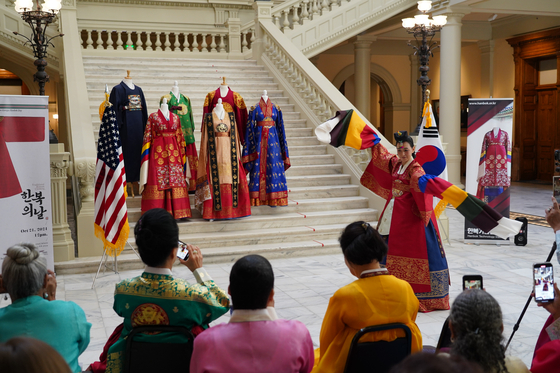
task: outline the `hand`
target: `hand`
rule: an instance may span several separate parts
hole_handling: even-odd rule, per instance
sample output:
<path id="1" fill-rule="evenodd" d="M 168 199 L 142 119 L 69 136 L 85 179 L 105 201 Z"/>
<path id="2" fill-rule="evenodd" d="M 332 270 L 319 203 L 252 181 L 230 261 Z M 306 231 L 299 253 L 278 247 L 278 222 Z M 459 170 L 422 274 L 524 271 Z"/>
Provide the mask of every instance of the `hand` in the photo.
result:
<path id="1" fill-rule="evenodd" d="M 54 272 L 50 270 L 47 270 L 45 291 L 48 295 L 48 300 L 51 301 L 56 299 L 56 294 L 57 284 L 56 277 Z"/>
<path id="2" fill-rule="evenodd" d="M 557 320 L 560 316 L 560 291 L 556 283 L 554 283 L 554 291 L 555 297 L 553 302 L 543 303 L 537 303 L 538 306 L 544 308 L 552 315 L 554 320 Z"/>
<path id="3" fill-rule="evenodd" d="M 193 272 L 197 269 L 202 267 L 203 263 L 203 257 L 199 247 L 190 244 L 186 244 L 189 252 L 189 257 L 186 261 L 181 259 L 182 258 L 178 258 L 181 263 L 182 264 L 188 267 L 191 272 Z"/>
<path id="4" fill-rule="evenodd" d="M 546 210 L 545 211 L 546 220 L 553 229 L 555 232 L 559 230 L 560 230 L 560 209 L 555 197 L 553 195 L 552 200 L 553 204 L 551 205 L 553 206 Z"/>

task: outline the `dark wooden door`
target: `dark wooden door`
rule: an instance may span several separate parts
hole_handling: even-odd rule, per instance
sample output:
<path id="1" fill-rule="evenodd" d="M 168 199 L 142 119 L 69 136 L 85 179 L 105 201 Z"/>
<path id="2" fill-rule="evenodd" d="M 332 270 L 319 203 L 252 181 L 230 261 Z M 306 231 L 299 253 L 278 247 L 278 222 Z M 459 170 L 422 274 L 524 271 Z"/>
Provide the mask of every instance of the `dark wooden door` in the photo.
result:
<path id="1" fill-rule="evenodd" d="M 555 88 L 548 90 L 541 90 L 538 92 L 537 117 L 537 180 L 544 180 L 552 182 L 552 177 L 554 173 L 554 155 L 556 131 L 556 111 L 557 93 Z"/>
<path id="2" fill-rule="evenodd" d="M 537 177 L 537 125 L 536 121 L 537 105 L 537 100 L 538 72 L 536 67 L 537 61 L 533 60 L 524 60 L 522 63 L 523 74 L 521 98 L 521 104 L 523 108 L 522 113 L 523 117 L 521 121 L 523 124 L 520 129 L 521 141 L 521 153 L 520 172 L 521 180 L 535 180 Z"/>

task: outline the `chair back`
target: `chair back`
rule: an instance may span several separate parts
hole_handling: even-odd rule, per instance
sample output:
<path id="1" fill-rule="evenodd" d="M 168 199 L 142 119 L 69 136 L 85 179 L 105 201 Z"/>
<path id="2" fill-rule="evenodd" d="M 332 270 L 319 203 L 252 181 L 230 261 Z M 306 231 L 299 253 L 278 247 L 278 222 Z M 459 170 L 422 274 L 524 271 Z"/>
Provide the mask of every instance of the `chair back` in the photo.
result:
<path id="1" fill-rule="evenodd" d="M 442 348 L 446 349 L 450 348 L 452 343 L 451 340 L 451 331 L 449 327 L 449 316 L 448 316 L 445 321 L 442 327 L 442 328 L 436 349 L 436 353 L 440 351 Z M 448 352 L 449 351 L 444 350 L 444 352 Z"/>
<path id="2" fill-rule="evenodd" d="M 344 373 L 357 373 L 368 372 L 383 373 L 387 372 L 395 365 L 411 354 L 412 338 L 411 332 L 408 326 L 400 323 L 393 323 L 366 327 L 358 331 L 351 342 L 345 368 Z M 359 343 L 359 341 L 365 334 L 378 332 L 391 329 L 401 329 L 405 332 L 405 337 L 400 337 L 390 342 L 386 341 L 364 342 Z"/>
<path id="3" fill-rule="evenodd" d="M 191 356 L 193 351 L 194 336 L 187 328 L 182 326 L 160 325 L 151 325 L 147 326 L 141 326 L 133 328 L 127 338 L 124 360 L 124 373 L 136 373 L 171 372 L 176 373 L 189 372 Z M 170 333 L 184 336 L 186 341 L 182 343 L 141 342 L 134 339 L 141 333 Z"/>

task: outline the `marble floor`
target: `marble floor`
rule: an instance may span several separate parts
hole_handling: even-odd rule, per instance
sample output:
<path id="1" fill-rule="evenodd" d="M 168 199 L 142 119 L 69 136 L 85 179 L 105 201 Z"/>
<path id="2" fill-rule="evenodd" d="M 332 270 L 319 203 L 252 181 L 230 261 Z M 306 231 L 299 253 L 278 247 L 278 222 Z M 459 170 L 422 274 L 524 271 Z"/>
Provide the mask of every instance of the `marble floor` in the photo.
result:
<path id="1" fill-rule="evenodd" d="M 450 243 L 445 244 L 452 282 L 450 291 L 451 301 L 461 292 L 461 277 L 466 274 L 481 274 L 484 278 L 484 287 L 500 302 L 504 320 L 504 337 L 508 340 L 532 289 L 531 263 L 545 261 L 554 239 L 553 231 L 549 228 L 529 224 L 529 244 L 523 247 L 512 245 L 476 245 L 463 243 L 463 218 L 454 209 L 447 209 L 450 225 Z M 314 342 L 318 346 L 320 327 L 330 296 L 339 288 L 354 280 L 346 267 L 341 254 L 309 257 L 300 257 L 271 260 L 275 275 L 275 299 L 277 312 L 280 318 L 300 320 L 308 327 Z M 80 362 L 85 370 L 89 363 L 97 359 L 108 337 L 121 320 L 112 309 L 114 284 L 122 279 L 137 276 L 142 271 L 132 270 L 114 274 L 106 274 L 97 279 L 95 288 L 91 289 L 93 274 L 65 275 L 58 276 L 57 299 L 74 301 L 84 309 L 88 319 L 92 323 L 91 341 L 87 350 L 80 356 Z M 529 366 L 535 342 L 548 313 L 532 300 L 507 353 L 521 358 Z M 526 183 L 513 183 L 511 190 L 511 211 L 544 216 L 544 208 L 550 205 L 551 187 Z M 422 333 L 424 345 L 436 345 L 444 321 L 448 315 L 448 310 L 418 315 L 417 322 Z M 227 289 L 229 272 L 233 263 L 224 263 L 205 266 L 218 285 Z M 185 266 L 174 267 L 174 275 L 194 282 L 194 278 Z M 227 322 L 230 316 L 224 315 L 212 324 Z M 558 262 L 555 257 L 552 262 L 558 269 Z M 6 301 L 1 300 L 0 307 L 6 306 Z"/>

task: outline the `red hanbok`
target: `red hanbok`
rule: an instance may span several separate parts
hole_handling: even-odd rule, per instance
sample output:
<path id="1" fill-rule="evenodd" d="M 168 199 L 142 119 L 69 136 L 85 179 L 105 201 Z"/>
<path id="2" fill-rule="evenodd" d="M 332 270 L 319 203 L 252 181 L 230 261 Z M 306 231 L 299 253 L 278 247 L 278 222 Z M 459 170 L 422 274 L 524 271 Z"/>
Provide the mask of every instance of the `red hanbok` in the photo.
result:
<path id="1" fill-rule="evenodd" d="M 141 209 L 143 213 L 154 208 L 164 208 L 173 215 L 175 219 L 192 217 L 189 199 L 187 181 L 189 176 L 184 173 L 188 170 L 185 151 L 185 142 L 178 115 L 171 113 L 168 121 L 159 109 L 158 112 L 150 114 L 145 129 L 142 153 L 142 160 L 140 180 L 140 192 L 142 196 Z"/>
<path id="2" fill-rule="evenodd" d="M 504 190 L 510 186 L 510 176 L 508 170 L 508 163 L 511 163 L 511 145 L 507 132 L 500 129 L 497 135 L 494 135 L 494 130 L 487 132 L 484 137 L 479 164 L 477 198 L 484 200 L 486 194 L 485 188 L 500 187 Z"/>

